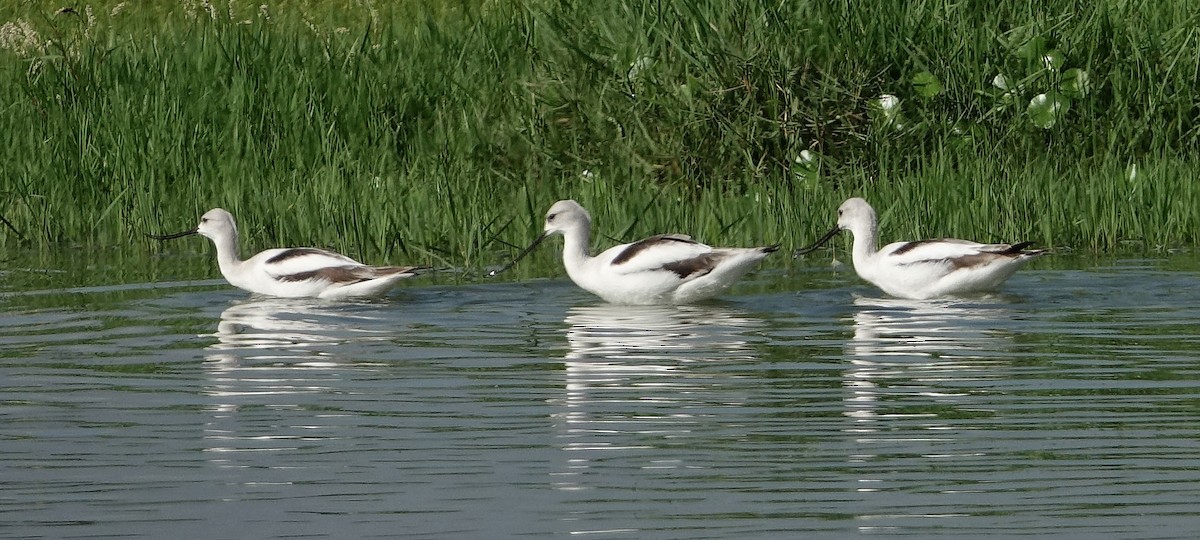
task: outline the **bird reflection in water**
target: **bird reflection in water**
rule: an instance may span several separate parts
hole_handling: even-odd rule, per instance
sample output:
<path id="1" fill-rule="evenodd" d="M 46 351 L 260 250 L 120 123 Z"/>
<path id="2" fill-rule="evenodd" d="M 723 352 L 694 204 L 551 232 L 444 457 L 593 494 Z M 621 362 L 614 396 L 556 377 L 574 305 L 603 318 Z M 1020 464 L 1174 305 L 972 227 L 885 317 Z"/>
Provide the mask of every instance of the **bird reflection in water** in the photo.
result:
<path id="1" fill-rule="evenodd" d="M 307 397 L 334 392 L 338 381 L 354 366 L 341 359 L 336 351 L 349 341 L 372 339 L 374 332 L 368 330 L 381 319 L 363 314 L 358 304 L 335 303 L 323 300 L 253 297 L 246 301 L 233 304 L 222 313 L 215 335 L 217 342 L 210 346 L 205 366 L 208 382 L 205 392 L 215 400 L 209 408 L 213 416 L 205 428 L 208 451 L 216 453 L 213 462 L 230 467 L 243 467 L 264 458 L 250 458 L 256 453 L 295 450 L 300 442 L 332 438 L 338 413 L 331 411 L 312 413 L 305 411 L 307 400 L 322 401 L 317 397 Z"/>
<path id="2" fill-rule="evenodd" d="M 845 430 L 850 444 L 849 463 L 861 471 L 854 490 L 862 494 L 904 490 L 910 480 L 904 471 L 956 464 L 981 457 L 988 449 L 969 435 L 978 428 L 976 419 L 993 415 L 989 386 L 1005 372 L 1004 352 L 1012 346 L 1012 334 L 1002 328 L 1011 311 L 1003 299 L 987 298 L 972 300 L 911 300 L 884 298 L 856 298 L 853 319 L 854 337 L 847 342 L 845 356 L 850 365 L 843 374 L 845 416 L 851 421 Z M 860 518 L 867 519 L 883 517 L 876 512 L 905 513 L 890 499 L 880 499 L 882 506 L 866 505 Z M 914 505 L 913 517 L 949 517 L 929 515 Z M 928 479 L 920 472 L 923 484 L 928 489 Z"/>
<path id="3" fill-rule="evenodd" d="M 744 364 L 755 360 L 751 334 L 762 322 L 734 310 L 718 306 L 635 306 L 601 305 L 571 308 L 565 319 L 569 349 L 565 356 L 565 395 L 561 402 L 564 411 L 556 415 L 563 449 L 569 452 L 566 468 L 555 484 L 560 489 L 584 489 L 584 476 L 601 461 L 615 456 L 614 452 L 637 452 L 663 444 L 664 440 L 688 437 L 693 429 L 715 413 L 717 408 L 737 405 L 728 402 L 729 396 L 718 388 L 722 370 L 699 367 L 704 363 Z M 671 468 L 683 465 L 658 453 L 647 452 L 641 466 L 649 468 Z"/>

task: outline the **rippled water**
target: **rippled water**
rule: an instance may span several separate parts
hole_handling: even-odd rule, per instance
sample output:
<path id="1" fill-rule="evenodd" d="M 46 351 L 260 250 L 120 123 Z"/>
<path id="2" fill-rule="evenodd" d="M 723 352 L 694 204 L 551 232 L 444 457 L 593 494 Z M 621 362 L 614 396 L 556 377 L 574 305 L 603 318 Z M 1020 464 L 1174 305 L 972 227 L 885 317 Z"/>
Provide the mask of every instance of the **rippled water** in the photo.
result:
<path id="1" fill-rule="evenodd" d="M 1191 538 L 1200 527 L 1200 263 L 1173 259 L 1115 261 L 1066 259 L 1020 272 L 1001 295 L 967 300 L 923 302 L 889 299 L 851 276 L 817 263 L 764 270 L 719 302 L 689 307 L 619 307 L 601 303 L 562 279 L 452 285 L 414 281 L 384 300 L 353 303 L 252 298 L 217 281 L 71 287 L 53 278 L 23 279 L 11 271 L 0 305 L 0 537 L 242 538 L 327 537 L 485 538 L 587 535 L 598 538 L 837 538 L 856 535 Z"/>

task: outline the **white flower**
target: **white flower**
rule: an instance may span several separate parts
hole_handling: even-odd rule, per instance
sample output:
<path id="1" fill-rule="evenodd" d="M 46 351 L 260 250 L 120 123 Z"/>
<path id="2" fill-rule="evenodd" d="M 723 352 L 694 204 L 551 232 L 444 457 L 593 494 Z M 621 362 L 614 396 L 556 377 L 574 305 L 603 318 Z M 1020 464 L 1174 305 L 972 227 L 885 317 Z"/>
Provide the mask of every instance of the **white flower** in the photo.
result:
<path id="1" fill-rule="evenodd" d="M 639 74 L 653 65 L 653 59 L 649 57 L 644 56 L 639 58 L 634 62 L 631 65 L 627 73 L 627 78 L 632 80 L 638 78 Z"/>
<path id="2" fill-rule="evenodd" d="M 883 94 L 878 100 L 878 104 L 884 113 L 889 116 L 893 115 L 900 104 L 900 99 L 894 95 L 888 94 Z"/>
<path id="3" fill-rule="evenodd" d="M 874 101 L 873 107 L 877 108 L 877 113 L 882 117 L 874 119 L 882 122 L 883 125 L 899 129 L 903 126 L 900 106 L 902 101 L 896 96 L 889 94 L 883 94 Z M 876 110 L 871 112 L 876 115 Z"/>

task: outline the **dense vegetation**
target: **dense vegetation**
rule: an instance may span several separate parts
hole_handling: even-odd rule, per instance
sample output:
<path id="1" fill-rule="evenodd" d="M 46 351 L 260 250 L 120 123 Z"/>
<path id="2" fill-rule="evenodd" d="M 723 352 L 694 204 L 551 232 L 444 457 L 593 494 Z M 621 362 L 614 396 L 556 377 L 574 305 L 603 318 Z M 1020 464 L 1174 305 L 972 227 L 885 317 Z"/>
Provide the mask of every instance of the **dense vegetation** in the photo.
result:
<path id="1" fill-rule="evenodd" d="M 33 1 L 0 6 L 0 246 L 120 245 L 148 249 L 140 233 L 182 230 L 210 207 L 223 206 L 238 216 L 247 248 L 279 244 L 325 245 L 370 259 L 468 266 L 494 264 L 539 232 L 542 214 L 555 199 L 575 198 L 591 210 L 599 233 L 620 241 L 673 230 L 716 244 L 805 244 L 831 225 L 840 200 L 860 194 L 877 205 L 887 239 L 950 235 L 986 240 L 1031 239 L 1054 247 L 1156 249 L 1194 245 L 1200 238 L 1200 191 L 1197 176 L 1200 4 L 1143 0 L 798 2 L 646 1 L 283 2 L 263 5 L 188 1 L 149 9 L 124 2 L 97 2 L 62 10 Z"/>

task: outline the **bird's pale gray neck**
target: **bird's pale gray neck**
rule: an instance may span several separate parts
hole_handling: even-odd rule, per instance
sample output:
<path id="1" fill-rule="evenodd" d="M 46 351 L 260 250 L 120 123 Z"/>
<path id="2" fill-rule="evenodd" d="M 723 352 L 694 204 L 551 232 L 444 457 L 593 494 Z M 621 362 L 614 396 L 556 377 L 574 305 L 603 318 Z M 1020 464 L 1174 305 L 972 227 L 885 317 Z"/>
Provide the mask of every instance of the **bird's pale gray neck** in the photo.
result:
<path id="1" fill-rule="evenodd" d="M 236 232 L 231 233 L 212 238 L 217 254 L 218 265 L 223 274 L 227 275 L 235 271 L 242 263 L 239 252 L 238 245 L 238 238 Z"/>
<path id="2" fill-rule="evenodd" d="M 861 225 L 850 228 L 853 237 L 852 258 L 857 270 L 864 267 L 863 263 L 878 252 L 877 240 L 877 228 L 873 219 Z"/>
<path id="3" fill-rule="evenodd" d="M 590 258 L 589 248 L 590 238 L 590 231 L 588 225 L 580 223 L 579 225 L 563 231 L 564 241 L 563 261 L 569 273 L 580 266 Z"/>

